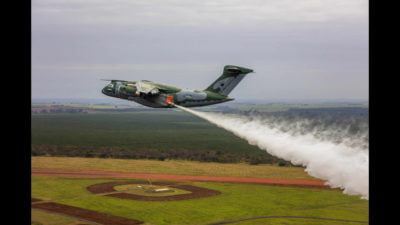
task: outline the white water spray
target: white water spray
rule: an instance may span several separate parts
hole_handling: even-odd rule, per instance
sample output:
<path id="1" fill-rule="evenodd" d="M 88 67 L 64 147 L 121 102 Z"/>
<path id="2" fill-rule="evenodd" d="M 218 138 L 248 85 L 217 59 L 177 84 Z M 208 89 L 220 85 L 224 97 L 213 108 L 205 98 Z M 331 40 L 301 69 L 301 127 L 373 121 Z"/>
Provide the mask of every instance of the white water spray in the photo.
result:
<path id="1" fill-rule="evenodd" d="M 348 138 L 339 143 L 327 138 L 329 132 L 325 131 L 325 138 L 319 138 L 312 132 L 298 131 L 299 124 L 277 123 L 273 121 L 268 122 L 259 118 L 223 114 L 219 113 L 201 112 L 192 110 L 181 106 L 175 105 L 177 107 L 187 112 L 191 113 L 212 123 L 233 133 L 237 136 L 246 140 L 252 145 L 255 145 L 271 154 L 275 156 L 291 162 L 296 165 L 301 165 L 306 167 L 305 171 L 312 176 L 326 181 L 326 184 L 333 188 L 341 188 L 345 194 L 356 195 L 361 195 L 363 199 L 368 199 L 368 180 L 369 176 L 368 165 L 369 161 L 368 152 L 368 145 L 360 145 L 357 140 L 352 141 Z M 321 131 L 315 130 L 319 135 Z"/>

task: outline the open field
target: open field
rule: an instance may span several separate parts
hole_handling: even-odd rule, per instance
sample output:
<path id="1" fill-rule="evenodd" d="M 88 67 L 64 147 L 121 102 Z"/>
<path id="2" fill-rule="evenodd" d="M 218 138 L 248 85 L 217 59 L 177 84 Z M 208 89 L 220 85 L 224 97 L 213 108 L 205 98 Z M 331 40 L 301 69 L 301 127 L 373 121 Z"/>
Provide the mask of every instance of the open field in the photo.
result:
<path id="1" fill-rule="evenodd" d="M 155 185 L 154 183 L 150 184 L 147 181 L 145 184 L 141 184 L 140 186 L 136 184 L 133 184 L 119 185 L 115 187 L 115 191 L 123 192 L 125 193 L 144 196 L 167 196 L 172 195 L 187 194 L 191 192 L 187 191 L 173 187 L 172 185 Z M 171 191 L 156 193 L 151 192 L 148 190 L 153 190 L 154 189 L 167 189 Z"/>
<path id="2" fill-rule="evenodd" d="M 31 221 L 32 219 L 32 225 L 39 225 L 44 224 L 49 225 L 70 224 L 94 224 L 92 223 L 88 223 L 84 221 L 77 218 L 67 216 L 59 214 L 52 213 L 38 209 L 33 208 L 32 211 L 32 216 Z"/>
<path id="3" fill-rule="evenodd" d="M 127 199 L 114 198 L 110 196 L 95 195 L 87 191 L 86 187 L 97 183 L 112 182 L 117 180 L 66 178 L 41 177 L 33 177 L 32 196 L 39 198 L 49 200 L 62 204 L 134 220 L 144 221 L 149 224 L 211 224 L 229 220 L 237 220 L 261 216 L 295 216 L 329 218 L 339 220 L 368 221 L 367 206 L 367 201 L 362 200 L 357 197 L 344 195 L 338 191 L 315 189 L 280 187 L 248 184 L 215 183 L 201 182 L 191 182 L 190 185 L 222 192 L 220 195 L 202 198 L 179 201 L 158 202 L 154 201 L 149 202 Z M 273 219 L 268 220 L 269 224 L 296 224 L 289 218 L 277 222 Z M 302 219 L 306 222 L 311 220 L 318 224 L 326 224 L 325 220 Z M 343 224 L 343 222 L 337 221 L 330 224 Z M 350 222 L 345 224 L 360 224 Z"/>
<path id="4" fill-rule="evenodd" d="M 331 189 L 287 187 L 240 183 L 181 181 L 168 181 L 171 186 L 176 188 L 190 186 L 206 190 L 216 191 L 221 194 L 192 199 L 163 201 L 139 199 L 119 198 L 106 195 L 113 193 L 123 197 L 127 194 L 141 195 L 139 192 L 131 193 L 126 188 L 127 183 L 146 183 L 146 180 L 99 177 L 80 177 L 72 175 L 60 176 L 38 176 L 34 173 L 32 179 L 32 197 L 48 202 L 73 207 L 66 210 L 71 214 L 67 215 L 36 209 L 31 212 L 36 224 L 55 224 L 52 219 L 60 217 L 58 225 L 77 224 L 83 224 L 75 221 L 85 221 L 84 224 L 96 224 L 95 223 L 78 217 L 87 214 L 70 210 L 79 209 L 94 215 L 109 215 L 113 218 L 124 218 L 128 221 L 143 221 L 145 225 L 161 225 L 172 224 L 176 225 L 193 224 L 199 225 L 206 224 L 302 224 L 326 224 L 330 225 L 347 224 L 368 224 L 368 202 L 355 196 L 344 195 L 340 191 Z M 267 178 L 285 177 L 289 179 L 310 179 L 301 168 L 291 167 L 278 167 L 263 165 L 229 164 L 206 163 L 182 161 L 121 160 L 111 159 L 69 158 L 53 157 L 32 157 L 32 164 L 33 170 L 54 168 L 58 171 L 94 169 L 100 171 L 140 172 L 167 173 L 180 173 L 195 175 L 210 175 L 239 176 L 244 175 L 250 178 L 254 171 L 259 171 L 256 176 Z M 113 185 L 108 185 L 105 192 L 92 193 L 88 188 L 94 185 L 103 185 L 108 183 Z M 164 181 L 151 180 L 157 185 L 168 186 Z M 188 194 L 177 192 L 176 196 Z"/>
<path id="5" fill-rule="evenodd" d="M 80 113 L 70 113 L 66 111 L 32 114 L 32 156 L 49 155 L 53 156 L 114 158 L 131 159 L 155 159 L 159 160 L 172 159 L 179 159 L 208 162 L 219 162 L 228 163 L 245 162 L 251 164 L 271 164 L 290 165 L 290 163 L 272 156 L 232 134 L 190 114 L 174 109 L 165 109 L 161 110 L 145 108 L 118 108 L 107 111 L 100 109 L 105 106 L 100 105 L 96 112 Z M 317 121 L 325 121 L 323 125 L 337 124 L 339 120 L 345 129 L 351 123 L 351 130 L 356 133 L 361 130 L 365 130 L 368 119 L 368 108 L 362 106 L 340 105 L 336 109 L 334 104 L 317 105 L 307 104 L 271 104 L 262 105 L 246 104 L 223 105 L 213 108 L 205 108 L 211 111 L 217 111 L 241 113 L 246 112 L 257 112 L 259 116 L 275 116 L 289 120 L 298 117 L 313 119 Z M 87 110 L 86 106 L 82 108 L 75 106 L 76 110 Z M 50 109 L 57 106 L 49 105 Z M 33 106 L 32 110 L 38 110 Z"/>
<path id="6" fill-rule="evenodd" d="M 46 114 L 32 115 L 32 145 L 39 145 L 71 146 L 94 147 L 115 147 L 128 148 L 134 150 L 147 149 L 166 150 L 170 149 L 205 150 L 213 150 L 237 152 L 248 152 L 261 151 L 253 146 L 249 146 L 246 141 L 242 140 L 227 132 L 198 118 L 192 116 L 183 112 L 174 111 L 169 109 L 165 111 L 157 111 L 126 113 L 77 114 Z"/>
<path id="7" fill-rule="evenodd" d="M 249 165 L 242 163 L 220 163 L 198 162 L 178 160 L 159 161 L 153 160 L 135 160 L 113 159 L 88 158 L 68 157 L 38 157 L 32 157 L 32 169 L 67 169 L 70 171 L 92 170 L 116 172 L 147 173 L 185 175 L 210 176 L 234 176 L 243 177 L 266 178 L 301 179 L 315 179 L 307 174 L 302 167 L 281 167 L 269 165 Z"/>
<path id="8" fill-rule="evenodd" d="M 368 201 L 355 196 L 344 195 L 340 190 L 327 188 L 322 181 L 309 176 L 302 167 L 295 167 L 284 161 L 274 157 L 241 139 L 200 119 L 176 110 L 156 110 L 127 108 L 107 106 L 91 107 L 85 106 L 91 109 L 87 112 L 73 111 L 56 111 L 48 113 L 37 112 L 32 115 L 32 225 L 85 225 L 113 224 L 126 225 L 130 224 L 157 225 L 210 225 L 225 224 L 254 225 L 268 224 L 277 225 L 317 225 L 368 224 Z M 277 113 L 284 112 L 287 118 L 303 115 L 310 118 L 328 117 L 330 122 L 341 121 L 340 118 L 353 117 L 362 122 L 368 118 L 366 109 L 348 107 L 333 109 L 328 107 L 312 110 L 312 105 L 297 106 L 298 110 L 292 110 L 290 105 L 271 104 L 259 108 L 260 112 Z M 175 192 L 157 193 L 149 193 L 138 189 L 138 185 L 163 188 L 168 186 Z M 217 108 L 221 111 L 240 110 L 253 110 L 252 104 L 233 108 L 227 107 Z M 67 107 L 79 108 L 79 105 L 71 105 Z"/>
<path id="9" fill-rule="evenodd" d="M 70 114 L 66 113 L 32 114 L 32 155 L 72 156 L 91 157 L 132 158 L 167 159 L 184 159 L 202 161 L 227 162 L 235 162 L 244 161 L 258 163 L 276 163 L 283 161 L 276 158 L 228 132 L 191 115 L 174 110 L 169 109 L 164 111 L 142 111 L 122 113 L 104 113 Z"/>
<path id="10" fill-rule="evenodd" d="M 156 181 L 156 182 L 132 180 L 130 181 L 115 181 L 95 184 L 87 187 L 87 190 L 94 194 L 104 194 L 103 196 L 113 197 L 116 198 L 143 201 L 179 201 L 184 200 L 201 198 L 213 196 L 222 194 L 221 192 L 200 187 L 186 184 L 181 184 L 174 182 Z M 155 188 L 162 186 L 166 187 L 170 190 L 181 190 L 187 193 L 178 192 L 174 192 L 167 194 L 151 192 L 140 192 L 136 191 L 135 193 L 128 191 L 121 190 L 119 187 L 128 185 L 128 184 L 136 186 L 135 190 L 139 190 L 142 185 L 147 185 L 151 186 L 155 185 L 154 189 Z"/>

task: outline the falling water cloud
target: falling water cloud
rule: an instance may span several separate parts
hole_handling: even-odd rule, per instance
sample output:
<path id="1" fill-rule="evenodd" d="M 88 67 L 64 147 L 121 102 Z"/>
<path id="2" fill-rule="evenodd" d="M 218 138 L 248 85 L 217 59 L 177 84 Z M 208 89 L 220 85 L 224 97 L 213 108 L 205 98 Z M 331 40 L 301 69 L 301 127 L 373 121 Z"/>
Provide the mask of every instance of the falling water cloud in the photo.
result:
<path id="1" fill-rule="evenodd" d="M 360 137 L 351 137 L 343 138 L 338 142 L 337 135 L 340 131 L 325 129 L 304 130 L 302 125 L 308 121 L 300 121 L 295 122 L 279 121 L 272 118 L 267 119 L 250 115 L 246 116 L 240 115 L 204 112 L 200 112 L 176 105 L 178 108 L 204 119 L 248 141 L 249 144 L 257 146 L 261 149 L 266 151 L 270 154 L 285 160 L 289 161 L 295 165 L 299 165 L 304 166 L 307 173 L 312 176 L 326 181 L 326 184 L 333 188 L 341 188 L 345 194 L 354 195 L 358 195 L 367 200 L 369 195 L 368 188 L 369 174 L 368 167 L 369 161 L 368 152 L 368 144 L 363 143 Z"/>

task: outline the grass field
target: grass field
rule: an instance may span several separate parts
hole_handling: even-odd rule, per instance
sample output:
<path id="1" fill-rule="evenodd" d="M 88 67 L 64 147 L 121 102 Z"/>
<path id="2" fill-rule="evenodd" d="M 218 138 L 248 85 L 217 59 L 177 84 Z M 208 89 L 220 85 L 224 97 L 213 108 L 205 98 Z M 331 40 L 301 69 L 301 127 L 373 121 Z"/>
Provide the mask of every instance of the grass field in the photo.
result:
<path id="1" fill-rule="evenodd" d="M 172 195 L 187 194 L 191 192 L 167 186 L 152 185 L 148 184 L 148 185 L 141 184 L 139 188 L 137 184 L 127 184 L 125 185 L 119 185 L 114 188 L 118 191 L 122 191 L 126 193 L 135 194 L 145 196 L 170 196 Z M 163 189 L 161 188 L 166 188 L 170 190 L 169 192 L 161 192 L 159 193 L 149 192 L 149 190 L 156 189 Z"/>
<path id="2" fill-rule="evenodd" d="M 145 221 L 145 225 L 165 225 L 169 224 L 178 225 L 197 225 L 246 219 L 262 216 L 293 216 L 318 217 L 359 221 L 368 221 L 368 201 L 355 196 L 348 196 L 337 190 L 270 186 L 265 185 L 212 182 L 187 182 L 187 184 L 219 191 L 222 193 L 216 196 L 178 201 L 151 202 L 125 199 L 121 199 L 93 194 L 86 189 L 88 185 L 112 181 L 122 181 L 127 179 L 93 178 L 76 178 L 37 176 L 32 176 L 32 197 L 118 216 Z M 264 177 L 265 178 L 298 178 L 311 179 L 300 167 L 282 167 L 263 165 L 203 163 L 186 161 L 169 161 L 131 160 L 49 157 L 32 157 L 32 168 L 52 168 L 74 170 L 91 170 L 177 174 L 196 175 Z M 361 223 L 312 219 L 293 219 L 275 218 L 245 220 L 234 224 L 249 225 L 271 224 L 275 225 L 302 224 L 322 225 L 357 224 Z M 37 224 L 50 225 L 57 224 L 62 225 L 73 224 L 80 219 L 58 215 L 38 210 L 32 210 L 32 216 Z M 123 190 L 125 186 L 120 186 L 117 190 Z"/>
<path id="3" fill-rule="evenodd" d="M 219 163 L 199 162 L 176 160 L 161 161 L 151 160 L 135 160 L 113 159 L 86 158 L 70 157 L 32 157 L 32 168 L 49 168 L 75 170 L 96 170 L 122 172 L 138 172 L 168 174 L 184 175 L 221 176 L 257 177 L 260 178 L 276 178 L 299 179 L 314 179 L 305 172 L 303 167 L 281 167 L 269 165 L 250 165 L 242 163 L 223 164 Z"/>
<path id="4" fill-rule="evenodd" d="M 261 154 L 273 158 L 265 152 L 237 137 L 202 120 L 185 113 L 173 110 L 141 110 L 128 112 L 58 113 L 32 114 L 32 150 L 36 146 L 42 146 L 40 156 L 32 156 L 32 169 L 51 169 L 75 171 L 94 170 L 99 171 L 165 174 L 205 176 L 228 176 L 254 178 L 313 179 L 301 167 L 285 166 L 276 166 L 269 164 L 250 165 L 245 163 L 219 163 L 178 160 L 171 160 L 171 156 L 176 153 L 218 151 L 211 154 L 222 152 L 240 155 L 249 154 L 258 159 Z M 145 201 L 115 198 L 89 192 L 85 187 L 95 184 L 114 181 L 126 181 L 128 179 L 63 177 L 33 175 L 32 180 L 32 197 L 40 199 L 121 217 L 144 221 L 146 225 L 209 225 L 224 221 L 232 221 L 240 225 L 259 225 L 263 224 L 282 225 L 317 225 L 368 224 L 368 201 L 355 196 L 346 195 L 336 189 L 301 188 L 238 183 L 206 182 L 184 182 L 186 184 L 222 192 L 218 195 L 178 201 Z M 42 156 L 70 150 L 75 152 L 70 156 L 86 156 L 74 153 L 96 153 L 87 157 L 95 156 L 105 148 L 106 153 L 123 154 L 125 150 L 117 151 L 119 148 L 149 154 L 148 150 L 164 152 L 171 151 L 166 159 L 155 160 L 129 159 L 111 159 L 109 154 L 101 158 L 65 157 Z M 69 216 L 33 209 L 32 214 L 32 225 L 73 225 L 94 223 Z M 118 191 L 135 194 L 144 194 L 139 191 L 131 190 L 131 185 L 115 186 Z M 261 218 L 266 216 L 292 216 L 309 218 Z M 187 192 L 177 189 L 174 194 L 184 194 Z M 338 220 L 324 220 L 320 218 L 329 218 Z M 274 109 L 284 110 L 278 105 Z M 265 110 L 273 111 L 269 105 Z M 359 223 L 353 221 L 364 221 Z M 71 146 L 75 148 L 65 148 Z"/>
<path id="5" fill-rule="evenodd" d="M 37 209 L 33 209 L 32 211 L 31 224 L 34 225 L 62 225 L 66 224 L 70 225 L 75 224 L 91 224 L 93 223 L 88 223 L 85 221 L 80 220 L 76 218 L 66 216 L 47 212 L 42 210 Z"/>
<path id="6" fill-rule="evenodd" d="M 248 145 L 247 142 L 215 126 L 186 113 L 170 110 L 165 111 L 156 111 L 121 113 L 74 114 L 42 114 L 32 115 L 32 145 L 38 145 L 43 144 L 61 146 L 65 145 L 76 146 L 111 147 L 123 147 L 133 149 L 155 149 L 159 150 L 168 149 L 209 150 L 215 150 L 237 152 L 261 151 L 256 147 Z"/>
<path id="7" fill-rule="evenodd" d="M 164 225 L 169 224 L 195 224 L 199 225 L 219 222 L 227 220 L 237 220 L 261 216 L 292 216 L 323 217 L 349 220 L 368 221 L 368 202 L 357 197 L 345 195 L 338 191 L 317 189 L 278 187 L 261 185 L 197 182 L 190 183 L 193 185 L 220 191 L 221 195 L 205 198 L 179 201 L 157 202 L 136 201 L 125 199 L 119 199 L 91 194 L 85 189 L 88 185 L 115 180 L 105 179 L 89 179 L 42 177 L 32 177 L 32 197 L 49 200 L 64 204 L 133 219 L 138 219 L 150 224 Z M 333 222 L 305 219 L 261 219 L 242 222 L 238 224 L 357 224 L 348 222 Z M 37 212 L 33 211 L 33 217 L 38 217 Z M 71 221 L 62 222 L 58 224 L 67 224 Z"/>
<path id="8" fill-rule="evenodd" d="M 283 160 L 276 158 L 228 132 L 202 120 L 186 113 L 169 109 L 163 111 L 157 110 L 117 113 L 108 112 L 104 113 L 54 113 L 32 114 L 32 156 L 41 155 L 61 156 L 117 158 L 142 159 L 180 159 L 211 162 L 245 162 L 253 164 L 264 163 L 289 165 Z"/>
<path id="9" fill-rule="evenodd" d="M 157 110 L 153 109 L 139 109 L 133 108 L 129 111 L 85 113 L 44 113 L 32 114 L 32 156 L 38 156 L 49 155 L 53 156 L 119 158 L 128 159 L 181 159 L 208 162 L 220 162 L 224 163 L 243 162 L 251 164 L 272 164 L 289 165 L 290 163 L 272 156 L 266 152 L 225 130 L 187 113 L 172 109 Z M 294 104 L 283 105 L 289 110 L 284 114 L 278 114 L 283 118 L 288 119 L 299 116 L 314 118 L 317 121 L 325 121 L 323 125 L 336 124 L 341 120 L 345 130 L 351 121 L 359 121 L 350 129 L 356 131 L 365 128 L 365 122 L 368 118 L 368 109 L 360 107 L 318 108 L 307 108 L 304 112 L 304 107 Z M 281 104 L 268 104 L 266 105 L 240 105 L 228 110 L 244 111 L 264 109 L 281 111 Z M 307 107 L 313 107 L 313 105 L 307 105 Z"/>

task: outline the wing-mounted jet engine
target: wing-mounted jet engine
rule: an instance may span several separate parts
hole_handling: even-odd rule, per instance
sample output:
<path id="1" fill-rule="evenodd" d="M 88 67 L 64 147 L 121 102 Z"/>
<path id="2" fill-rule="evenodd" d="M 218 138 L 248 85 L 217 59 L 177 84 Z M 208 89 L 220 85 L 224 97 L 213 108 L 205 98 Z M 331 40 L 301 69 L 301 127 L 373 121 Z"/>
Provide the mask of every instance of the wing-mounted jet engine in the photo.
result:
<path id="1" fill-rule="evenodd" d="M 160 92 L 156 85 L 152 84 L 150 81 L 142 80 L 144 81 L 140 81 L 136 82 L 136 93 L 138 96 L 145 95 L 150 95 L 155 96 L 153 95 L 158 95 Z"/>

